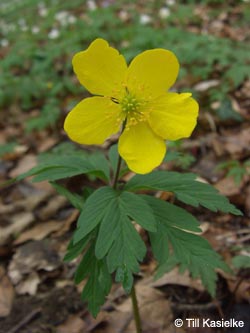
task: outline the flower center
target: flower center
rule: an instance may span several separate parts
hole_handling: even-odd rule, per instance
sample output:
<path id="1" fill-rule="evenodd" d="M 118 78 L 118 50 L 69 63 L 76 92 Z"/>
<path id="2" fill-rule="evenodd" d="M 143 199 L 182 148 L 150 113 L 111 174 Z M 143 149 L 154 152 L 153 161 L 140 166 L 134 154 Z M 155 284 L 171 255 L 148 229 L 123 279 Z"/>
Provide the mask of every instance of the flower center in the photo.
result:
<path id="1" fill-rule="evenodd" d="M 139 100 L 136 96 L 129 92 L 126 92 L 125 96 L 123 98 L 120 102 L 121 109 L 124 116 L 127 121 L 127 127 L 131 125 L 135 125 L 139 122 L 146 120 L 147 114 L 143 108 L 144 104 L 145 106 L 145 101 Z"/>
<path id="2" fill-rule="evenodd" d="M 123 112 L 127 115 L 134 114 L 132 113 L 137 113 L 139 108 L 141 104 L 131 93 L 127 93 L 121 101 L 120 104 Z"/>

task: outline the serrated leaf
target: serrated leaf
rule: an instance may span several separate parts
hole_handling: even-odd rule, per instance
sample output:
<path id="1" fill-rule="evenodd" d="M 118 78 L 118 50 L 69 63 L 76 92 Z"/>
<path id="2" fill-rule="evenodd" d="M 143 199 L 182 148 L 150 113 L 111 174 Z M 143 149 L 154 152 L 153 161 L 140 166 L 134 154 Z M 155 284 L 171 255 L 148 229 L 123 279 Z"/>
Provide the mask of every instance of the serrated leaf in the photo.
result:
<path id="1" fill-rule="evenodd" d="M 166 224 L 166 226 L 170 226 L 194 232 L 201 232 L 198 220 L 191 214 L 182 208 L 170 203 L 156 198 L 152 196 L 146 195 L 141 195 L 141 198 L 146 201 L 153 211 L 156 220 L 161 218 L 161 223 Z"/>
<path id="2" fill-rule="evenodd" d="M 195 217 L 183 209 L 174 205 L 164 201 L 151 196 L 145 195 L 140 196 L 150 205 L 153 210 L 155 217 L 156 221 L 158 221 L 157 232 L 149 233 L 151 243 L 153 252 L 156 259 L 161 264 L 167 261 L 169 256 L 168 236 L 164 228 L 164 224 L 167 227 L 177 227 L 182 229 L 191 231 L 196 232 L 200 232 L 199 224 Z"/>
<path id="3" fill-rule="evenodd" d="M 86 236 L 89 233 L 101 222 L 106 213 L 107 208 L 111 200 L 115 198 L 118 194 L 110 187 L 106 186 L 101 188 L 100 188 L 91 194 L 86 201 L 78 220 L 78 228 L 75 233 L 74 238 L 74 243 L 76 243 Z"/>
<path id="4" fill-rule="evenodd" d="M 122 209 L 124 210 L 125 214 L 132 218 L 134 220 L 139 224 L 145 229 L 152 232 L 156 231 L 156 223 L 155 218 L 153 212 L 151 208 L 140 196 L 130 192 L 125 191 L 121 194 L 120 198 Z"/>
<path id="5" fill-rule="evenodd" d="M 62 195 L 68 199 L 72 205 L 80 211 L 82 210 L 84 204 L 84 200 L 82 197 L 75 193 L 70 192 L 70 191 L 63 186 L 59 184 L 54 182 L 50 182 L 50 183 L 60 195 Z"/>
<path id="6" fill-rule="evenodd" d="M 173 251 L 170 258 L 180 265 L 181 271 L 189 270 L 193 278 L 201 278 L 203 284 L 207 288 L 211 295 L 215 296 L 215 291 L 217 275 L 216 276 L 215 268 L 220 268 L 224 270 L 228 270 L 227 265 L 223 262 L 218 254 L 214 251 L 206 240 L 199 236 L 183 230 L 179 229 L 174 221 L 168 221 L 167 211 L 169 207 L 165 205 L 167 203 L 155 198 L 145 199 L 148 201 L 154 211 L 158 225 L 158 229 L 156 233 L 150 233 L 150 240 L 154 236 L 153 241 L 154 247 L 152 247 L 155 252 L 154 253 L 160 264 L 159 269 L 162 273 L 169 265 L 167 258 L 162 240 L 163 238 L 165 241 L 165 247 L 169 248 L 169 243 L 171 243 Z M 157 235 L 161 241 L 160 245 L 157 244 Z M 177 212 L 176 220 L 178 220 L 178 214 Z"/>
<path id="7" fill-rule="evenodd" d="M 210 185 L 196 180 L 197 176 L 191 173 L 184 173 L 184 174 L 168 171 L 156 171 L 146 175 L 136 175 L 128 181 L 124 188 L 126 190 L 133 191 L 143 189 L 160 190 L 173 192 L 179 200 L 187 204 L 197 207 L 200 205 L 215 212 L 220 211 L 237 215 L 242 215 L 242 213 L 233 205 L 229 203 L 228 199 L 219 193 L 217 189 Z"/>
<path id="8" fill-rule="evenodd" d="M 87 236 L 77 243 L 75 244 L 73 244 L 73 238 L 70 242 L 68 246 L 66 255 L 65 255 L 63 260 L 67 262 L 72 260 L 76 258 L 79 254 L 80 255 L 88 243 L 90 238 L 88 234 Z"/>
<path id="9" fill-rule="evenodd" d="M 210 294 L 214 297 L 215 295 L 217 276 L 215 269 L 220 268 L 225 271 L 229 271 L 228 268 L 217 253 L 213 250 L 206 240 L 199 236 L 192 234 L 173 228 L 166 231 L 173 248 L 174 255 L 176 262 L 180 265 L 182 273 L 183 272 L 188 269 L 193 278 L 201 278 L 202 283 L 206 287 Z M 164 270 L 164 266 L 169 264 L 167 262 L 162 264 L 159 268 L 163 273 Z"/>
<path id="10" fill-rule="evenodd" d="M 128 291 L 128 285 L 127 281 L 131 281 L 132 277 L 132 274 L 139 271 L 139 265 L 138 261 L 142 261 L 144 257 L 146 252 L 146 248 L 144 243 L 138 234 L 131 222 L 127 217 L 122 215 L 118 223 L 118 234 L 107 256 L 107 261 L 109 272 L 111 273 L 118 269 L 120 270 L 126 267 L 126 275 L 124 272 L 124 278 L 122 282 L 124 287 Z"/>
<path id="11" fill-rule="evenodd" d="M 94 253 L 94 243 L 92 243 L 84 254 L 81 261 L 76 270 L 74 278 L 75 283 L 78 284 L 88 276 L 93 269 L 93 265 L 94 265 L 96 259 Z"/>
<path id="12" fill-rule="evenodd" d="M 110 274 L 118 270 L 123 272 L 123 278 L 122 282 L 125 289 L 131 288 L 132 274 L 139 271 L 139 263 L 144 257 L 146 250 L 144 243 L 135 228 L 130 218 L 134 219 L 139 223 L 146 226 L 149 230 L 155 230 L 156 223 L 150 207 L 142 198 L 132 193 L 127 193 L 116 191 L 110 187 L 103 187 L 90 195 L 86 201 L 78 220 L 78 227 L 73 238 L 75 243 L 79 241 L 95 229 L 99 230 L 95 246 L 95 254 L 98 260 L 106 256 Z M 77 282 L 84 273 L 83 268 L 88 265 L 84 261 L 80 263 L 76 276 Z M 144 211 L 141 218 L 139 213 L 142 208 Z M 84 260 L 88 260 L 88 255 L 86 254 Z"/>
<path id="13" fill-rule="evenodd" d="M 168 260 L 169 256 L 168 236 L 164 229 L 163 225 L 158 225 L 158 229 L 157 232 L 153 233 L 149 233 L 150 241 L 155 259 L 158 261 L 159 265 L 163 264 L 164 263 Z"/>
<path id="14" fill-rule="evenodd" d="M 227 266 L 222 260 L 220 256 L 213 250 L 208 242 L 203 238 L 199 236 L 184 232 L 184 231 L 172 228 L 174 229 L 168 231 L 169 238 L 174 250 L 175 255 L 180 264 L 183 266 L 183 269 L 188 269 L 190 272 L 193 278 L 201 278 L 202 283 L 213 297 L 215 296 L 217 276 L 215 269 L 220 268 L 223 270 L 228 272 L 229 270 Z"/>
<path id="15" fill-rule="evenodd" d="M 121 215 L 118 203 L 118 201 L 115 197 L 109 204 L 106 210 L 100 226 L 96 243 L 95 252 L 97 258 L 100 259 L 104 257 L 107 253 L 111 246 L 117 235 L 117 230 L 118 222 L 120 219 L 120 215 Z"/>
<path id="16" fill-rule="evenodd" d="M 124 289 L 127 294 L 129 294 L 132 288 L 134 280 L 132 272 L 129 270 L 128 270 L 126 266 L 121 266 L 123 267 L 119 267 L 116 272 L 115 281 L 119 283 L 122 283 Z"/>
<path id="17" fill-rule="evenodd" d="M 105 298 L 111 289 L 112 281 L 110 273 L 108 271 L 106 263 L 104 260 L 99 260 L 95 257 L 94 252 L 94 242 L 88 250 L 84 256 L 78 268 L 76 273 L 75 278 L 76 283 L 78 283 L 86 277 L 88 278 L 86 285 L 85 285 L 81 295 L 82 299 L 88 302 L 88 309 L 93 316 L 96 317 L 99 311 L 101 306 L 105 302 Z"/>

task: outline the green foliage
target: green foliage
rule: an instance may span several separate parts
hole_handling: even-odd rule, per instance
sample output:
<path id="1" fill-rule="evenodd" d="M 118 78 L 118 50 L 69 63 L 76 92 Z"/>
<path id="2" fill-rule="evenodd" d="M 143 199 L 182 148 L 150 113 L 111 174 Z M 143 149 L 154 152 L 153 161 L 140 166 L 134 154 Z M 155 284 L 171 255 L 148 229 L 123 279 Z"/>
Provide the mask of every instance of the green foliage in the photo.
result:
<path id="1" fill-rule="evenodd" d="M 156 231 L 155 227 L 156 223 L 151 209 L 141 198 L 132 193 L 124 192 L 120 193 L 111 188 L 106 186 L 101 188 L 96 191 L 87 199 L 78 221 L 78 228 L 75 233 L 74 238 L 74 243 L 77 243 L 98 227 L 98 234 L 95 247 L 95 254 L 98 259 L 103 259 L 106 255 L 108 267 L 110 273 L 117 271 L 117 280 L 122 283 L 126 291 L 131 290 L 133 279 L 133 273 L 140 271 L 138 261 L 142 260 L 145 254 L 146 250 L 145 246 L 131 222 L 131 217 L 139 224 L 143 225 L 146 229 Z"/>
<path id="2" fill-rule="evenodd" d="M 158 224 L 157 233 L 150 233 L 150 238 L 154 254 L 160 264 L 158 270 L 160 272 L 164 273 L 169 264 L 168 260 L 170 258 L 168 249 L 167 248 L 169 243 L 172 245 L 173 253 L 171 253 L 171 261 L 173 261 L 180 266 L 181 271 L 189 270 L 193 278 L 201 278 L 204 285 L 207 288 L 211 295 L 215 296 L 215 289 L 217 276 L 215 272 L 215 268 L 220 268 L 224 270 L 229 270 L 218 254 L 216 254 L 207 241 L 201 237 L 190 232 L 199 232 L 198 223 L 195 218 L 184 210 L 180 208 L 153 197 L 143 196 L 146 201 L 152 208 Z M 183 229 L 187 230 L 188 232 L 184 231 Z"/>
<path id="3" fill-rule="evenodd" d="M 2 144 L 0 146 L 0 157 L 2 157 L 6 154 L 11 153 L 13 152 L 17 144 L 14 142 L 10 142 L 12 143 L 8 143 Z"/>
<path id="4" fill-rule="evenodd" d="M 227 98 L 225 98 L 221 100 L 221 104 L 219 108 L 215 110 L 219 118 L 223 120 L 227 120 L 230 119 L 235 120 L 239 122 L 243 121 L 243 120 L 242 116 L 238 113 L 234 111 L 231 100 Z M 219 95 L 216 99 L 219 100 L 221 99 Z M 217 95 L 218 94 L 215 94 L 215 98 Z"/>
<path id="5" fill-rule="evenodd" d="M 191 154 L 185 151 L 182 147 L 182 140 L 179 140 L 175 141 L 169 141 L 168 144 L 168 150 L 164 159 L 164 162 L 167 162 L 172 161 L 174 165 L 175 166 L 184 170 L 188 169 L 195 161 L 195 157 Z"/>
<path id="6" fill-rule="evenodd" d="M 236 185 L 240 185 L 241 182 L 244 176 L 250 174 L 250 160 L 247 160 L 243 162 L 242 163 L 237 160 L 231 160 L 231 161 L 220 163 L 217 167 L 218 170 L 222 169 L 227 171 L 226 177 L 233 177 L 234 181 L 235 181 Z"/>
<path id="7" fill-rule="evenodd" d="M 100 309 L 100 306 L 104 303 L 105 299 L 109 292 L 111 288 L 112 284 L 112 280 L 107 268 L 107 263 L 103 260 L 99 260 L 95 257 L 94 250 L 94 246 L 95 245 L 91 244 L 79 265 L 75 275 L 75 282 L 80 283 L 83 279 L 88 278 L 87 282 L 82 292 L 82 298 L 88 302 L 88 308 L 94 317 L 96 317 Z"/>
<path id="8" fill-rule="evenodd" d="M 240 211 L 230 204 L 227 198 L 222 195 L 213 187 L 206 183 L 201 182 L 197 180 L 197 175 L 190 173 L 181 174 L 176 172 L 159 171 L 155 171 L 151 173 L 143 176 L 139 175 L 134 176 L 125 186 L 125 189 L 131 191 L 135 191 L 143 189 L 158 190 L 173 192 L 179 200 L 187 204 L 197 207 L 200 205 L 215 212 L 219 210 L 226 213 L 229 212 L 236 215 L 243 215 Z"/>
<path id="9" fill-rule="evenodd" d="M 211 89 L 209 93 L 213 99 L 224 101 L 229 92 L 244 82 L 248 72 L 248 55 L 250 50 L 248 43 L 232 41 L 226 38 L 219 38 L 211 35 L 197 34 L 187 31 L 191 21 L 198 26 L 202 25 L 201 18 L 193 14 L 197 1 L 182 2 L 170 7 L 170 16 L 159 24 L 158 10 L 165 6 L 165 2 L 145 3 L 145 10 L 152 18 L 152 24 L 144 25 L 140 24 L 140 13 L 135 2 L 117 1 L 92 11 L 88 8 L 87 3 L 79 0 L 74 0 L 67 2 L 61 0 L 53 1 L 49 0 L 43 1 L 43 5 L 37 1 L 26 0 L 21 2 L 17 2 L 13 0 L 5 0 L 1 6 L 2 28 L 1 37 L 9 42 L 9 46 L 4 49 L 5 57 L 1 60 L 0 81 L 0 108 L 14 104 L 21 105 L 22 109 L 28 111 L 36 109 L 40 112 L 38 116 L 29 120 L 26 125 L 27 131 L 38 130 L 56 124 L 62 111 L 70 109 L 68 103 L 80 101 L 84 88 L 71 79 L 72 73 L 71 59 L 74 53 L 87 47 L 92 40 L 98 37 L 103 37 L 122 51 L 129 60 L 144 49 L 161 47 L 173 50 L 177 55 L 181 64 L 181 76 L 192 75 L 192 80 L 197 81 L 205 80 L 213 77 L 214 70 L 219 73 L 221 84 L 219 90 Z M 243 11 L 243 17 L 235 22 L 238 25 L 248 22 L 248 6 Z M 122 21 L 119 16 L 120 10 L 123 6 L 128 13 L 129 23 Z M 227 117 L 233 115 L 230 108 L 224 108 L 219 114 Z M 208 7 L 207 15 L 212 16 L 212 12 Z M 41 16 L 41 9 L 47 13 Z M 53 37 L 53 30 L 59 35 Z M 208 4 L 213 0 L 202 1 Z M 81 12 L 85 12 L 83 20 Z M 34 16 L 36 20 L 34 25 Z"/>
<path id="10" fill-rule="evenodd" d="M 41 156 L 40 165 L 21 175 L 16 179 L 21 180 L 28 176 L 34 176 L 34 181 L 49 180 L 58 193 L 65 196 L 80 212 L 77 224 L 77 228 L 69 245 L 64 260 L 69 261 L 82 254 L 82 259 L 76 271 L 75 278 L 76 284 L 87 278 L 82 294 L 83 300 L 87 301 L 89 310 L 95 317 L 110 290 L 112 274 L 114 273 L 116 281 L 121 283 L 128 294 L 133 286 L 133 275 L 139 272 L 140 264 L 146 255 L 146 247 L 136 228 L 137 223 L 148 232 L 154 256 L 159 263 L 158 276 L 177 264 L 181 271 L 188 270 L 194 278 L 200 278 L 211 295 L 215 295 L 216 268 L 228 269 L 219 256 L 204 239 L 194 233 L 200 232 L 199 223 L 194 216 L 182 208 L 170 203 L 155 198 L 149 194 L 145 195 L 133 193 L 142 190 L 152 191 L 159 190 L 173 192 L 180 201 L 195 207 L 201 205 L 213 211 L 229 212 L 238 215 L 242 214 L 209 184 L 202 183 L 196 180 L 196 175 L 189 173 L 180 174 L 176 172 L 156 171 L 146 175 L 135 175 L 125 184 L 117 184 L 117 190 L 109 185 L 103 186 L 96 190 L 91 189 L 85 197 L 72 193 L 58 181 L 76 175 L 85 174 L 89 177 L 99 177 L 106 184 L 111 181 L 110 174 L 114 174 L 118 164 L 117 146 L 112 146 L 108 154 L 109 160 L 100 153 L 92 154 L 79 154 L 78 150 L 67 146 L 53 148 L 54 159 L 48 154 Z M 63 154 L 64 149 L 69 151 L 67 155 Z"/>
<path id="11" fill-rule="evenodd" d="M 233 256 L 232 263 L 235 268 L 240 268 L 238 269 L 245 268 L 250 268 L 250 256 L 244 255 L 238 255 L 234 257 Z"/>

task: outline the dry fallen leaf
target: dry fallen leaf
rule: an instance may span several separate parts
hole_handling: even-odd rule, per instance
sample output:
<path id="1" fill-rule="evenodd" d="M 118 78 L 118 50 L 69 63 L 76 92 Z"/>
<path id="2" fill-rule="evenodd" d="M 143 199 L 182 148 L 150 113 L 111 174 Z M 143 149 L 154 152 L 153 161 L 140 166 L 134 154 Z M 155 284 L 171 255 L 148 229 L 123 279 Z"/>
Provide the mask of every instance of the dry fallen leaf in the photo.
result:
<path id="1" fill-rule="evenodd" d="M 37 158 L 35 155 L 31 154 L 27 154 L 20 160 L 16 167 L 12 170 L 11 170 L 10 174 L 9 174 L 11 178 L 14 178 L 23 173 L 26 172 L 32 168 L 37 165 Z"/>
<path id="2" fill-rule="evenodd" d="M 244 153 L 249 153 L 250 149 L 250 128 L 245 128 L 235 134 L 221 137 L 220 140 L 224 146 L 225 150 L 232 155 L 240 155 Z"/>
<path id="3" fill-rule="evenodd" d="M 237 303 L 246 302 L 250 303 L 250 281 L 248 280 L 243 280 L 238 286 L 238 280 L 229 280 L 228 278 L 227 283 L 230 291 L 234 293 L 235 297 Z"/>
<path id="4" fill-rule="evenodd" d="M 58 210 L 64 206 L 68 202 L 67 198 L 66 198 L 62 196 L 56 195 L 49 200 L 46 206 L 39 210 L 38 214 L 39 218 L 43 220 L 47 220 L 49 218 L 54 216 Z"/>
<path id="5" fill-rule="evenodd" d="M 17 285 L 16 290 L 17 294 L 23 294 L 36 295 L 37 289 L 40 282 L 41 282 L 39 277 L 37 273 L 35 272 L 33 272 L 30 274 L 23 280 Z"/>
<path id="6" fill-rule="evenodd" d="M 220 81 L 218 80 L 212 79 L 214 80 L 210 80 L 202 81 L 198 83 L 194 86 L 194 90 L 201 92 L 203 92 L 211 88 L 218 86 L 220 83 Z"/>
<path id="7" fill-rule="evenodd" d="M 78 316 L 80 315 L 72 315 L 67 318 L 66 322 L 62 324 L 56 328 L 56 333 L 81 333 L 86 332 L 85 327 L 86 329 L 86 325 L 85 322 Z"/>
<path id="8" fill-rule="evenodd" d="M 218 189 L 220 193 L 226 196 L 231 196 L 239 194 L 241 191 L 241 186 L 242 184 L 238 186 L 235 183 L 234 179 L 231 177 L 225 177 L 216 183 L 214 186 Z"/>
<path id="9" fill-rule="evenodd" d="M 0 317 L 7 317 L 10 313 L 12 306 L 12 305 L 14 298 L 14 289 L 9 278 L 8 277 L 5 273 L 4 267 L 0 266 Z"/>
<path id="10" fill-rule="evenodd" d="M 43 241 L 32 241 L 19 247 L 14 255 L 10 264 L 8 268 L 8 273 L 10 278 L 12 282 L 16 285 L 29 276 L 29 274 L 35 271 L 41 270 L 48 271 L 53 271 L 61 265 L 61 262 L 57 253 L 51 246 L 49 242 Z"/>
<path id="11" fill-rule="evenodd" d="M 168 331 L 168 327 L 172 324 L 173 317 L 169 301 L 167 300 L 162 292 L 156 289 L 151 286 L 151 279 L 145 279 L 137 283 L 135 287 L 139 306 L 142 320 L 142 326 L 145 331 L 150 330 L 157 332 L 159 330 L 163 333 Z M 132 310 L 131 299 L 129 298 L 115 308 L 119 311 L 127 313 L 131 313 Z M 132 319 L 127 328 L 126 328 L 128 332 L 134 332 L 135 330 L 134 322 Z"/>
<path id="12" fill-rule="evenodd" d="M 167 273 L 165 273 L 162 277 L 155 281 L 152 281 L 151 286 L 154 287 L 158 287 L 171 284 L 175 285 L 179 285 L 189 287 L 199 291 L 199 292 L 203 292 L 205 289 L 200 280 L 196 279 L 192 279 L 187 271 L 186 271 L 182 274 L 179 273 L 178 268 L 176 268 L 171 271 Z"/>
<path id="13" fill-rule="evenodd" d="M 34 217 L 32 213 L 28 212 L 24 212 L 11 216 L 9 225 L 5 227 L 0 227 L 0 245 L 4 245 L 9 239 L 10 237 L 19 233 L 31 224 L 33 223 L 34 219 Z"/>
<path id="14" fill-rule="evenodd" d="M 24 232 L 17 239 L 14 243 L 14 245 L 17 245 L 25 242 L 29 240 L 41 240 L 53 232 L 60 230 L 62 228 L 62 224 L 61 221 L 50 221 L 48 222 L 43 222 Z"/>

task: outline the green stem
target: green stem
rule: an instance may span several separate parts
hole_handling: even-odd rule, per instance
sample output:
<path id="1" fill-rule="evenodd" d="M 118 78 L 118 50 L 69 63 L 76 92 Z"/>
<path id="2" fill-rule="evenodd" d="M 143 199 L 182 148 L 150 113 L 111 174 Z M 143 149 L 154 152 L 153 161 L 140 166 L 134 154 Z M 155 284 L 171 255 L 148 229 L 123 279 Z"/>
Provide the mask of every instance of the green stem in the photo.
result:
<path id="1" fill-rule="evenodd" d="M 133 309 L 134 318 L 136 327 L 136 333 L 142 333 L 141 322 L 141 320 L 139 310 L 136 294 L 135 288 L 133 283 L 130 296 L 131 296 L 132 301 Z"/>
<path id="2" fill-rule="evenodd" d="M 119 156 L 118 162 L 114 178 L 112 184 L 113 189 L 116 189 L 117 184 L 119 177 L 120 170 L 122 161 L 122 159 L 120 155 Z"/>
<path id="3" fill-rule="evenodd" d="M 134 284 L 133 284 L 130 295 L 132 300 L 133 309 L 133 313 L 136 327 L 136 333 L 142 333 L 141 325 L 141 321 L 138 304 Z M 116 189 L 119 178 L 119 176 L 122 160 L 121 156 L 119 154 L 119 157 L 116 170 L 112 184 L 113 189 Z"/>

